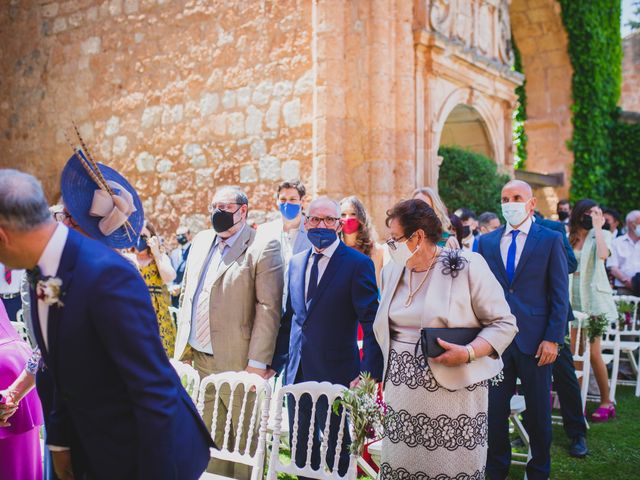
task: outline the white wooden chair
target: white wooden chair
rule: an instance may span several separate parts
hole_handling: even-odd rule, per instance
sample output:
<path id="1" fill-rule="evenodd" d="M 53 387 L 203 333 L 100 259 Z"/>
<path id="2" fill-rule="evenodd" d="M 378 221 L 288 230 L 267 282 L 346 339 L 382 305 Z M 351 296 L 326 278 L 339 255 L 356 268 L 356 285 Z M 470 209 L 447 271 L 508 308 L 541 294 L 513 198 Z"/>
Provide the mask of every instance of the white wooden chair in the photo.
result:
<path id="1" fill-rule="evenodd" d="M 248 465 L 252 468 L 251 480 L 255 480 L 263 478 L 264 463 L 266 454 L 266 435 L 271 397 L 271 387 L 268 381 L 257 375 L 242 371 L 243 372 L 226 372 L 208 375 L 200 381 L 200 385 L 197 406 L 198 411 L 203 417 L 205 398 L 208 388 L 212 387 L 215 391 L 211 433 L 212 440 L 216 438 L 219 409 L 222 400 L 220 392 L 229 388 L 229 398 L 227 414 L 224 423 L 224 434 L 222 444 L 211 449 L 211 457 L 217 459 Z M 204 480 L 215 480 L 227 478 L 219 475 L 204 473 L 200 478 Z M 253 439 L 257 429 L 258 438 L 256 447 L 252 454 Z M 232 426 L 234 414 L 237 414 L 237 426 Z M 240 403 L 233 401 L 242 396 Z M 232 428 L 236 429 L 234 436 Z"/>
<path id="2" fill-rule="evenodd" d="M 511 410 L 509 419 L 513 426 L 513 428 L 522 441 L 527 450 L 527 453 L 512 452 L 512 459 L 511 464 L 516 465 L 523 465 L 525 467 L 530 457 L 530 443 L 528 434 L 519 416 L 526 410 L 526 403 L 523 395 L 513 395 L 510 402 L 510 410 Z"/>
<path id="3" fill-rule="evenodd" d="M 170 363 L 176 371 L 180 379 L 183 386 L 195 404 L 197 403 L 200 383 L 200 377 L 197 371 L 193 367 L 189 365 L 174 359 L 170 359 Z"/>
<path id="4" fill-rule="evenodd" d="M 585 410 L 589 385 L 589 381 L 591 369 L 590 360 L 590 342 L 588 336 L 587 325 L 588 315 L 582 312 L 575 311 L 573 312 L 577 327 L 575 329 L 575 342 L 573 348 L 572 354 L 574 362 L 582 362 L 582 368 L 576 371 L 576 375 L 581 381 L 581 388 L 582 410 Z"/>
<path id="5" fill-rule="evenodd" d="M 640 319 L 639 314 L 640 297 L 632 296 L 613 296 L 617 306 L 623 302 L 631 304 L 632 308 L 630 315 L 630 322 L 618 328 L 619 343 L 617 351 L 618 353 L 617 361 L 614 361 L 614 368 L 611 379 L 612 390 L 611 397 L 615 399 L 615 387 L 617 383 L 624 384 L 635 384 L 635 395 L 640 397 L 640 370 L 638 366 L 640 363 Z M 632 370 L 636 377 L 636 380 L 631 382 L 618 380 L 620 356 L 625 353 L 630 362 Z"/>
<path id="6" fill-rule="evenodd" d="M 343 409 L 339 422 L 333 467 L 329 469 L 327 462 L 329 447 L 330 418 L 334 401 L 342 396 L 346 388 L 340 385 L 336 385 L 326 382 L 304 382 L 281 387 L 275 399 L 276 406 L 273 443 L 267 476 L 267 480 L 276 480 L 278 472 L 318 479 L 356 479 L 357 471 L 356 465 L 357 461 L 356 455 L 350 454 L 349 465 L 346 473 L 342 476 L 337 472 L 344 434 L 348 426 L 346 409 Z M 307 442 L 307 455 L 304 467 L 298 467 L 295 461 L 298 443 L 299 404 L 303 395 L 308 395 L 311 402 L 311 419 Z M 291 446 L 291 462 L 287 464 L 283 463 L 279 457 L 282 433 L 283 399 L 287 396 L 295 401 L 293 427 Z M 318 402 L 323 397 L 327 398 L 327 420 L 323 429 L 320 450 L 320 469 L 312 469 L 311 460 L 313 440 L 316 427 L 314 419 Z"/>
<path id="7" fill-rule="evenodd" d="M 283 375 L 275 376 L 270 380 L 272 388 L 272 399 L 270 407 L 267 430 L 267 444 L 271 446 L 275 424 L 275 420 L 278 400 L 277 400 L 279 391 L 282 387 Z M 289 431 L 288 410 L 286 406 L 286 395 L 283 399 L 283 406 L 281 410 L 282 414 L 282 421 L 280 426 L 281 436 L 281 444 L 288 446 L 289 444 Z"/>

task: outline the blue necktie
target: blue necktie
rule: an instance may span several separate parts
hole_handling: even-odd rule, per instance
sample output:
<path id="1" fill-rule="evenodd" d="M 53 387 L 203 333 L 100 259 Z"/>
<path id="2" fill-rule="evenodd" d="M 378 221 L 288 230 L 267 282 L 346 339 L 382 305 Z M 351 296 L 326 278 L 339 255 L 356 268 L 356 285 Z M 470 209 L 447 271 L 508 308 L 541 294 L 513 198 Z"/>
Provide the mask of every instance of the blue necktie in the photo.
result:
<path id="1" fill-rule="evenodd" d="M 517 246 L 516 242 L 516 238 L 519 233 L 519 230 L 512 230 L 511 233 L 512 237 L 511 242 L 509 246 L 507 254 L 506 267 L 506 271 L 509 282 L 512 283 L 515 272 L 515 262 Z"/>
<path id="2" fill-rule="evenodd" d="M 319 253 L 313 253 L 314 257 L 310 275 L 309 284 L 307 290 L 307 303 L 311 301 L 317 289 L 319 272 L 318 267 L 319 260 L 322 258 L 323 254 Z"/>

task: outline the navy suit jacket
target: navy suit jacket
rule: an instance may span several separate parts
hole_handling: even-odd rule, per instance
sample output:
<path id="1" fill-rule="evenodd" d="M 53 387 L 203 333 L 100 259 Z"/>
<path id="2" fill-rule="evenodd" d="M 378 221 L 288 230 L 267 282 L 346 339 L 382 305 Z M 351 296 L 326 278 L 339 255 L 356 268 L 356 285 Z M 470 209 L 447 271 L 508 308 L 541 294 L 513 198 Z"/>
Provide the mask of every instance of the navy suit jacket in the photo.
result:
<path id="1" fill-rule="evenodd" d="M 370 258 L 340 242 L 329 262 L 311 302 L 307 305 L 305 299 L 305 275 L 312 248 L 292 257 L 289 267 L 289 286 L 286 307 L 279 333 L 272 368 L 277 371 L 284 369 L 284 385 L 294 383 L 300 367 L 302 371 L 302 381 L 327 381 L 337 384 L 347 385 L 362 372 L 368 371 L 375 378 L 381 379 L 383 365 L 382 354 L 372 330 L 378 306 L 378 294 L 373 263 Z M 357 332 L 358 322 L 362 325 L 364 336 L 364 355 L 361 362 L 357 342 Z"/>
<path id="2" fill-rule="evenodd" d="M 62 281 L 63 307 L 49 306 L 48 321 L 48 350 L 45 346 L 35 301 L 32 310 L 34 332 L 52 381 L 53 401 L 47 425 L 48 444 L 70 447 L 72 455 L 81 453 L 85 457 L 80 469 L 96 479 L 197 479 L 209 462 L 209 447 L 213 445 L 205 426 L 170 363 L 161 343 L 157 321 L 146 285 L 137 270 L 120 255 L 97 242 L 69 230 L 57 275 Z M 81 450 L 74 450 L 74 445 L 81 445 Z"/>
<path id="3" fill-rule="evenodd" d="M 481 236 L 479 244 L 479 252 L 485 259 L 503 288 L 507 302 L 516 318 L 519 331 L 515 338 L 516 345 L 523 353 L 534 355 L 540 343 L 545 340 L 563 344 L 569 307 L 567 258 L 563 247 L 562 234 L 541 226 L 533 221 L 514 275 L 513 281 L 509 283 L 500 250 L 500 241 L 505 231 L 505 225 L 492 232 Z"/>

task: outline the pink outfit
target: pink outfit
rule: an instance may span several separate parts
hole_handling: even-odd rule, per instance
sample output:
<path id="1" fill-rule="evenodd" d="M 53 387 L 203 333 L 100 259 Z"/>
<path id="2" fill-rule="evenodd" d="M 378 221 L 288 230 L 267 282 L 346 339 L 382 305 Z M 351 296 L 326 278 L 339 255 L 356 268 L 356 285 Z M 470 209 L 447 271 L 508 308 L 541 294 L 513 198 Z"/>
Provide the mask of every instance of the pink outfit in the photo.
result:
<path id="1" fill-rule="evenodd" d="M 39 428 L 43 423 L 43 417 L 41 403 L 34 388 L 30 393 L 21 400 L 19 408 L 13 416 L 9 419 L 10 427 L 0 427 L 0 479 L 25 480 L 42 480 L 42 464 L 39 437 Z M 22 372 L 32 354 L 32 350 L 19 336 L 10 323 L 4 306 L 0 302 L 0 390 L 7 389 Z"/>

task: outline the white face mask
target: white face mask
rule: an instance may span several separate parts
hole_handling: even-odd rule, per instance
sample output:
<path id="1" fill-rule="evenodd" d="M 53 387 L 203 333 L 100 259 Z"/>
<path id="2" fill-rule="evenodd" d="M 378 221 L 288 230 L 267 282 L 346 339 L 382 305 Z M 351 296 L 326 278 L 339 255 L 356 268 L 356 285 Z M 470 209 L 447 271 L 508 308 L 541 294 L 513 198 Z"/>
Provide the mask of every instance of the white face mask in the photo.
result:
<path id="1" fill-rule="evenodd" d="M 527 202 L 511 202 L 507 203 L 502 203 L 502 213 L 506 221 L 512 226 L 517 226 L 524 222 L 528 215 L 526 208 Z"/>
<path id="2" fill-rule="evenodd" d="M 392 244 L 388 243 L 389 247 L 389 253 L 393 261 L 400 266 L 404 267 L 409 260 L 413 257 L 420 247 L 418 246 L 412 253 L 407 244 L 407 243 L 413 234 L 403 242 L 393 242 Z M 391 245 L 395 245 L 395 249 L 391 246 Z"/>
<path id="3" fill-rule="evenodd" d="M 635 228 L 635 235 L 639 237 L 640 237 L 640 225 L 636 225 Z"/>

